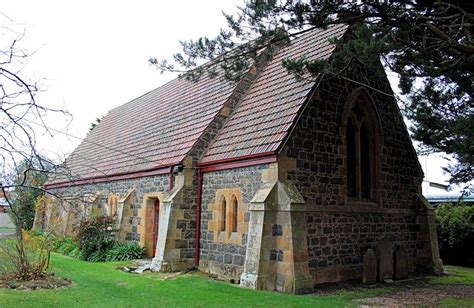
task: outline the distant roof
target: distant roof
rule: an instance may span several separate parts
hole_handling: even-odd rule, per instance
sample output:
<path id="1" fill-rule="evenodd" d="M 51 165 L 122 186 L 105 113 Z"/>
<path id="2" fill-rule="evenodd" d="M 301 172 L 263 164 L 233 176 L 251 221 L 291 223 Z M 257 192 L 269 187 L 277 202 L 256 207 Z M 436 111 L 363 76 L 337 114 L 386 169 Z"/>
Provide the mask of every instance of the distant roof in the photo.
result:
<path id="1" fill-rule="evenodd" d="M 6 200 L 5 198 L 1 197 L 0 198 L 0 206 L 6 207 L 10 206 L 9 205 Z"/>
<path id="2" fill-rule="evenodd" d="M 459 194 L 439 194 L 437 195 L 427 195 L 426 198 L 430 203 L 447 203 L 456 202 L 460 201 L 460 197 L 462 201 L 470 203 L 474 202 L 474 196 L 472 195 L 466 196 L 462 196 Z"/>
<path id="3" fill-rule="evenodd" d="M 235 84 L 221 79 L 204 76 L 196 82 L 190 82 L 180 77 L 144 95 L 110 111 L 65 161 L 65 166 L 75 179 L 86 179 L 138 172 L 180 163 L 190 151 L 231 95 Z M 330 37 L 340 38 L 346 30 L 346 26 L 336 25 L 324 30 L 313 30 L 297 38 L 288 46 L 279 51 L 261 73 L 245 94 L 238 106 L 203 157 L 203 162 L 209 162 L 261 153 L 274 152 L 281 144 L 296 118 L 315 82 L 311 81 L 296 81 L 281 64 L 282 59 L 289 57 L 297 58 L 303 56 L 309 59 L 322 59 L 330 56 L 335 47 L 327 41 Z M 48 184 L 68 181 L 68 177 L 57 177 Z"/>

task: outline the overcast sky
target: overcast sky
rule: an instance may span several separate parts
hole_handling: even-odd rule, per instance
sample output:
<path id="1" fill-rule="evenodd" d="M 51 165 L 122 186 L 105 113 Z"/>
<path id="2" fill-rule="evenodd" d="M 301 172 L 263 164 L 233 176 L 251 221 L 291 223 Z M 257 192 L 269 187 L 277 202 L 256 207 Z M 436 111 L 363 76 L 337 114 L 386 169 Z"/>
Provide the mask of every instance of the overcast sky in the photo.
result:
<path id="1" fill-rule="evenodd" d="M 40 148 L 50 156 L 63 156 L 69 154 L 81 140 L 67 135 L 65 133 L 81 138 L 85 137 L 92 122 L 98 117 L 105 115 L 108 110 L 123 104 L 155 88 L 176 77 L 170 73 L 161 74 L 148 64 L 147 60 L 151 56 L 170 59 L 172 54 L 180 50 L 179 40 L 215 35 L 226 22 L 220 11 L 234 12 L 236 5 L 242 5 L 243 0 L 161 1 L 117 1 L 95 0 L 67 1 L 3 0 L 0 12 L 9 18 L 17 31 L 25 31 L 26 35 L 20 44 L 35 54 L 29 59 L 25 70 L 32 78 L 39 80 L 43 90 L 37 97 L 38 101 L 49 106 L 68 110 L 73 116 L 72 122 L 68 123 L 58 116 L 48 123 L 54 128 L 62 132 L 51 138 L 45 134 L 40 136 Z M 443 182 L 446 178 L 439 167 L 428 170 L 430 181 Z M 442 165 L 442 159 L 429 159 L 429 165 Z M 422 159 L 423 169 L 428 164 Z M 443 191 L 431 191 L 439 194 Z M 2 18 L 4 24 L 6 19 Z"/>

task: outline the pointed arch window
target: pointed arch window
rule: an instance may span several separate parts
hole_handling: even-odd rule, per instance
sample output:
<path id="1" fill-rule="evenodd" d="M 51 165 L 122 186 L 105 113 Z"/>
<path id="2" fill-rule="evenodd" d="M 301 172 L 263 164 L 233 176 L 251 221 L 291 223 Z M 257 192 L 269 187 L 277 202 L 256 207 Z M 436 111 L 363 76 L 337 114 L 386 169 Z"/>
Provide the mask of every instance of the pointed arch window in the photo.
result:
<path id="1" fill-rule="evenodd" d="M 236 197 L 234 195 L 232 198 L 232 229 L 231 227 L 232 232 L 237 232 L 238 220 L 238 202 Z"/>
<path id="2" fill-rule="evenodd" d="M 346 150 L 347 194 L 349 199 L 356 200 L 374 200 L 375 198 L 375 140 L 376 134 L 378 134 L 376 121 L 373 117 L 373 113 L 368 105 L 367 101 L 359 99 L 353 107 L 347 120 L 345 135 Z"/>
<path id="3" fill-rule="evenodd" d="M 227 206 L 225 197 L 222 197 L 221 204 L 221 231 L 226 231 L 227 219 Z"/>
<path id="4" fill-rule="evenodd" d="M 243 238 L 243 234 L 247 232 L 249 220 L 248 207 L 242 200 L 242 192 L 238 189 L 223 188 L 216 191 L 215 203 L 210 203 L 208 208 L 212 211 L 212 219 L 208 225 L 209 230 L 214 234 L 214 241 L 222 243 L 231 244 L 242 243 Z"/>
<path id="5" fill-rule="evenodd" d="M 355 196 L 357 191 L 356 184 L 357 170 L 357 166 L 356 131 L 356 126 L 354 122 L 352 115 L 349 119 L 346 129 L 346 135 L 347 157 L 347 176 L 348 196 Z"/>
<path id="6" fill-rule="evenodd" d="M 119 199 L 119 195 L 117 194 L 110 194 L 108 198 L 108 204 L 107 213 L 109 216 L 113 216 L 117 215 L 118 205 Z"/>
<path id="7" fill-rule="evenodd" d="M 360 189 L 359 194 L 360 198 L 371 199 L 372 179 L 372 170 L 371 166 L 373 158 L 372 151 L 371 137 L 366 125 L 363 121 L 359 130 L 360 146 Z"/>

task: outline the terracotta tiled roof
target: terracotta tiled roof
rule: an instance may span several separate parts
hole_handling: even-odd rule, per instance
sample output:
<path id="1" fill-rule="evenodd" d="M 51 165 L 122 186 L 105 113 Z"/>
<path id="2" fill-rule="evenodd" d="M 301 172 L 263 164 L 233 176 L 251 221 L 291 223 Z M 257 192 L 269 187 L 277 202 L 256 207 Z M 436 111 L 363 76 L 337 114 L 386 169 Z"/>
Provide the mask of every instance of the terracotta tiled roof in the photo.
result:
<path id="1" fill-rule="evenodd" d="M 315 84 L 315 81 L 296 81 L 281 64 L 282 60 L 286 58 L 297 58 L 303 56 L 309 59 L 324 59 L 330 56 L 335 47 L 327 41 L 332 37 L 341 37 L 344 33 L 347 26 L 331 26 L 326 30 L 314 30 L 295 39 L 290 45 L 279 51 L 250 88 L 245 96 L 203 157 L 202 162 L 210 162 L 276 151 L 279 147 L 293 123 L 307 96 Z"/>
<path id="2" fill-rule="evenodd" d="M 65 163 L 74 180 L 85 179 L 137 172 L 176 164 L 182 161 L 233 92 L 235 84 L 217 78 L 211 79 L 206 76 L 201 78 L 198 82 L 190 82 L 183 79 L 176 79 L 144 95 L 110 111 L 101 122 L 74 151 Z M 279 51 L 267 65 L 252 85 L 204 155 L 202 161 L 209 162 L 270 152 L 278 149 L 296 118 L 308 94 L 315 85 L 314 81 L 297 81 L 280 65 L 284 58 L 304 56 L 309 59 L 329 58 L 334 48 L 327 40 L 332 37 L 341 37 L 345 31 L 346 26 L 334 26 L 324 30 L 314 30 L 296 39 L 288 46 Z M 67 177 L 53 179 L 49 184 L 67 181 Z"/>
<path id="3" fill-rule="evenodd" d="M 180 162 L 190 150 L 200 136 L 222 107 L 233 90 L 233 84 L 214 78 L 203 77 L 197 82 L 191 82 L 184 79 L 176 79 L 144 95 L 110 111 L 101 122 L 74 151 L 66 161 L 66 166 L 75 180 L 141 171 Z M 52 183 L 67 180 L 67 178 L 56 178 Z"/>

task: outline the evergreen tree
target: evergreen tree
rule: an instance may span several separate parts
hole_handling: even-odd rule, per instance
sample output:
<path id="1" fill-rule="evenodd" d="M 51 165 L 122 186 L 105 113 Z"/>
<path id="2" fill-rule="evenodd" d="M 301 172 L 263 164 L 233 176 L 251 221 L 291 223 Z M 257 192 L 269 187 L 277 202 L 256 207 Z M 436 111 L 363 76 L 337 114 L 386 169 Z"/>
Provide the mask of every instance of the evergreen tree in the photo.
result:
<path id="1" fill-rule="evenodd" d="M 97 117 L 94 122 L 92 122 L 89 128 L 89 133 L 93 131 L 100 123 L 104 117 L 104 116 L 99 117 L 101 118 Z"/>
<path id="2" fill-rule="evenodd" d="M 474 45 L 472 39 L 472 30 L 474 26 L 473 4 L 469 1 L 444 0 L 440 1 L 418 0 L 394 1 L 387 3 L 376 1 L 352 1 L 348 3 L 341 1 L 328 1 L 254 0 L 246 3 L 235 16 L 223 13 L 229 25 L 214 38 L 203 37 L 196 40 L 182 42 L 183 51 L 174 55 L 174 61 L 159 61 L 153 57 L 148 61 L 163 71 L 176 71 L 185 73 L 188 78 L 195 79 L 206 73 L 213 77 L 222 74 L 226 79 L 238 80 L 257 56 L 260 49 L 275 45 L 287 43 L 294 37 L 315 28 L 324 28 L 334 24 L 346 24 L 350 26 L 348 33 L 340 42 L 334 41 L 339 47 L 330 59 L 311 61 L 301 58 L 283 60 L 283 65 L 296 77 L 331 78 L 342 73 L 350 62 L 356 60 L 370 66 L 381 59 L 386 69 L 398 74 L 401 93 L 400 103 L 405 114 L 414 124 L 412 131 L 413 138 L 423 143 L 423 152 L 443 152 L 453 155 L 457 162 L 447 168 L 451 175 L 450 184 L 465 184 L 466 191 L 472 191 L 474 144 L 473 95 Z M 197 66 L 204 60 L 213 60 L 203 65 Z"/>
<path id="3" fill-rule="evenodd" d="M 28 230 L 32 228 L 34 220 L 37 199 L 45 193 L 39 188 L 48 180 L 47 171 L 52 169 L 53 166 L 44 161 L 40 162 L 36 160 L 30 161 L 25 159 L 18 164 L 14 181 L 15 188 L 14 191 L 14 207 L 16 214 L 14 219 L 16 219 L 22 229 Z"/>

